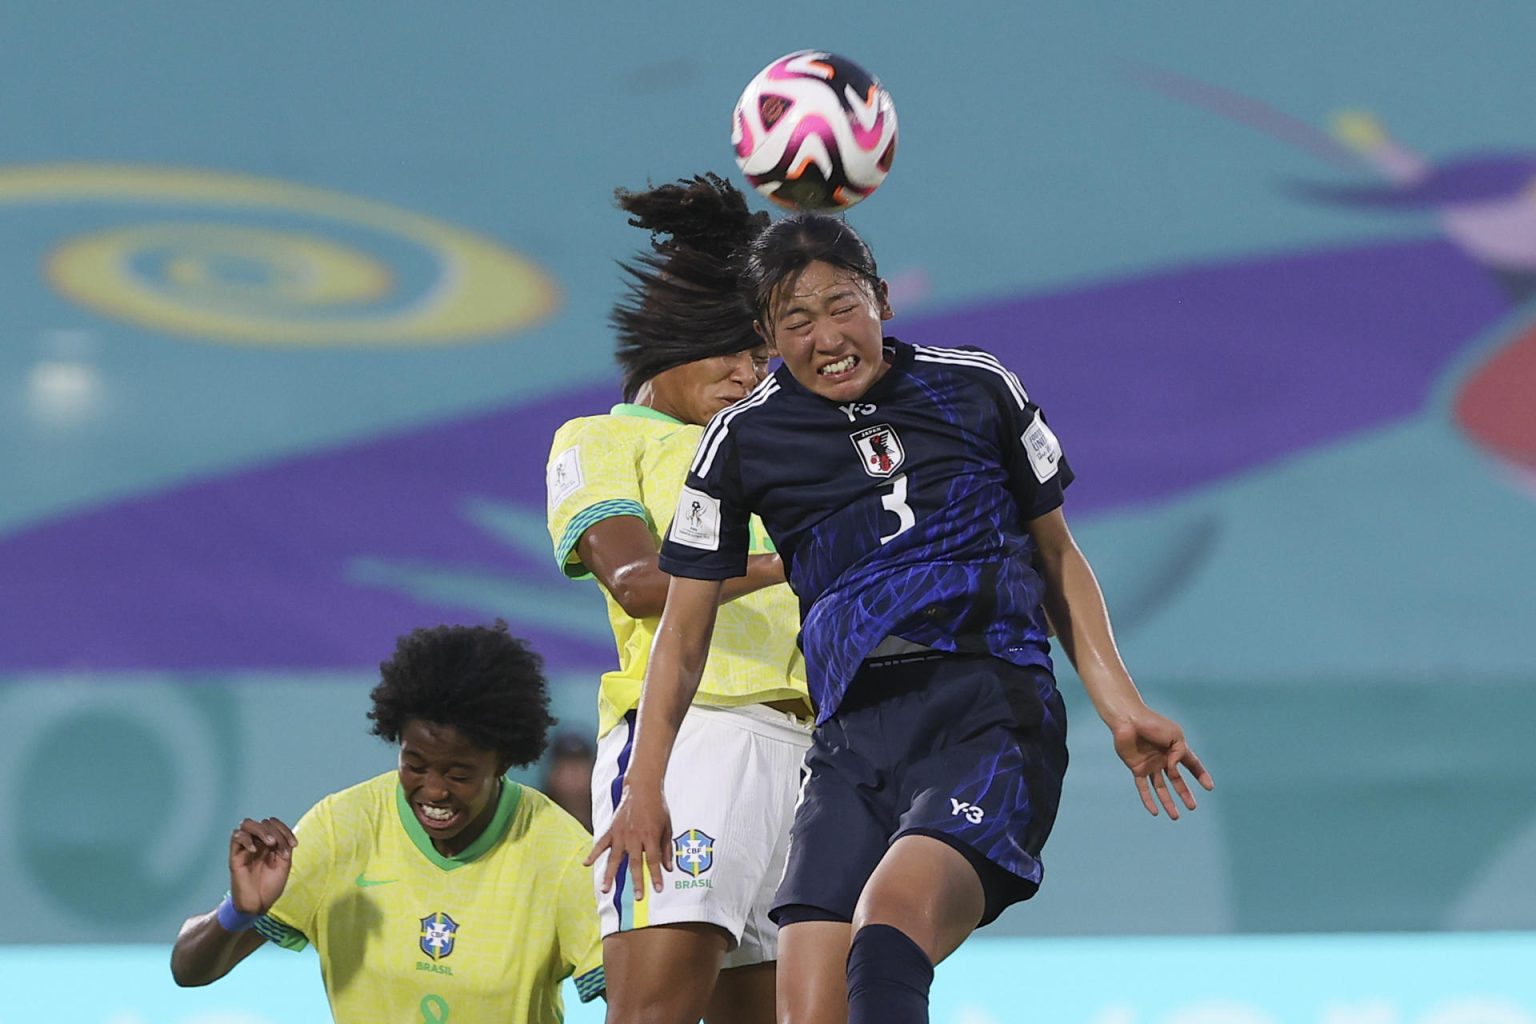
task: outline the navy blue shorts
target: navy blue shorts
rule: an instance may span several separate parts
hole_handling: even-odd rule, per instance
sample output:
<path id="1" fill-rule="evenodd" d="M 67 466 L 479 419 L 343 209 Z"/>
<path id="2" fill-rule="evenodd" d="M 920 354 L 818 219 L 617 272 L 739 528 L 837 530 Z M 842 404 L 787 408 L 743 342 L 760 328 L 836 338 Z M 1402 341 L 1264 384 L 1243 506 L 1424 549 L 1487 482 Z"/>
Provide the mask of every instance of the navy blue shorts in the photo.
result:
<path id="1" fill-rule="evenodd" d="M 1005 907 L 1033 896 L 1042 878 L 1040 853 L 1055 821 L 1067 761 L 1065 708 L 1049 669 L 1017 666 L 987 655 L 930 654 L 866 661 L 836 713 L 816 729 L 805 765 L 808 774 L 794 820 L 787 866 L 770 916 L 780 925 L 811 919 L 851 921 L 862 889 L 892 842 L 908 833 L 934 836 L 957 848 L 977 868 L 987 899 L 981 924 L 990 923 Z"/>

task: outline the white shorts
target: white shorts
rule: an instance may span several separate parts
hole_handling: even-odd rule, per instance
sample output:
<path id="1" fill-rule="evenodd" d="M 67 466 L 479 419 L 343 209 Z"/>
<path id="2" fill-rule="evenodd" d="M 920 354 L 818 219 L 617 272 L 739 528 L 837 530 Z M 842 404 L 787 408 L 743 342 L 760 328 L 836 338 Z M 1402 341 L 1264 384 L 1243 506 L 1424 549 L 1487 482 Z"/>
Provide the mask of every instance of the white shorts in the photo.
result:
<path id="1" fill-rule="evenodd" d="M 634 901 L 633 883 L 626 866 L 607 895 L 598 889 L 609 855 L 605 852 L 593 867 L 602 936 L 654 925 L 700 922 L 716 925 L 728 933 L 732 943 L 723 966 L 729 968 L 777 960 L 777 928 L 767 917 L 784 868 L 803 759 L 810 742 L 810 729 L 789 714 L 760 705 L 721 709 L 695 705 L 688 710 L 674 747 L 663 785 L 674 833 L 674 869 L 663 873 L 663 892 L 655 893 L 647 882 L 644 900 Z M 593 777 L 593 834 L 601 835 L 610 825 L 632 750 L 635 718 L 633 711 L 599 741 Z"/>

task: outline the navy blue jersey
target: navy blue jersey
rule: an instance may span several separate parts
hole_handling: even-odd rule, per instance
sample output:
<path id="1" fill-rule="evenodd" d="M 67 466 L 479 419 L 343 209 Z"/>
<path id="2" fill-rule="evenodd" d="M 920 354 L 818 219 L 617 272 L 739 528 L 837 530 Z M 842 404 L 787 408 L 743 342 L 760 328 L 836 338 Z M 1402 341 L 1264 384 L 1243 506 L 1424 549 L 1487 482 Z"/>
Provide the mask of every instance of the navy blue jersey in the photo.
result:
<path id="1" fill-rule="evenodd" d="M 1050 666 L 1041 604 L 1043 585 L 1031 563 L 1035 547 L 1023 524 L 1058 507 L 1072 475 L 1055 437 L 1015 376 L 990 355 L 978 350 L 914 346 L 886 338 L 890 369 L 857 401 L 841 405 L 807 390 L 782 366 L 745 399 L 717 415 L 705 430 L 661 554 L 660 567 L 669 574 L 700 579 L 726 579 L 745 573 L 749 514 L 758 513 L 781 556 L 801 609 L 801 644 L 820 721 L 832 714 L 863 659 L 888 635 L 941 650 L 991 654 L 1016 664 Z"/>

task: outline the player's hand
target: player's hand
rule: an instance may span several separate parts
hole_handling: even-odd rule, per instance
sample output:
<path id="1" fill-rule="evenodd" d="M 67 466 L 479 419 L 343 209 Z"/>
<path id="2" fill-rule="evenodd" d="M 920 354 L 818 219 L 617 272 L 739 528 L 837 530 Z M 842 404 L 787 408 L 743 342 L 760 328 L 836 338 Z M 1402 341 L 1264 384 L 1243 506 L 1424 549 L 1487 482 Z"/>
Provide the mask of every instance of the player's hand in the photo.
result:
<path id="1" fill-rule="evenodd" d="M 605 894 L 611 891 L 617 874 L 626 862 L 630 865 L 636 901 L 644 899 L 645 875 L 649 874 L 652 887 L 658 893 L 662 891 L 662 869 L 671 870 L 673 866 L 670 817 L 666 802 L 659 785 L 633 785 L 631 780 L 626 782 L 611 825 L 596 841 L 584 864 L 592 866 L 606 849 L 609 854 L 604 868 L 601 890 Z"/>
<path id="2" fill-rule="evenodd" d="M 264 914 L 269 911 L 283 891 L 290 872 L 292 851 L 297 844 L 297 839 L 287 825 L 277 818 L 269 818 L 259 821 L 247 818 L 233 831 L 230 839 L 229 862 L 231 881 L 231 898 L 237 911 L 247 914 Z"/>
<path id="3" fill-rule="evenodd" d="M 1187 744 L 1181 727 L 1174 721 L 1143 707 L 1138 714 L 1111 727 L 1117 754 L 1132 772 L 1144 806 L 1152 815 L 1157 816 L 1159 801 L 1171 819 L 1177 820 L 1181 814 L 1173 796 L 1174 792 L 1186 808 L 1193 810 L 1197 805 L 1194 795 L 1180 771 L 1180 766 L 1187 768 L 1201 786 L 1208 791 L 1214 788 L 1213 778 Z"/>

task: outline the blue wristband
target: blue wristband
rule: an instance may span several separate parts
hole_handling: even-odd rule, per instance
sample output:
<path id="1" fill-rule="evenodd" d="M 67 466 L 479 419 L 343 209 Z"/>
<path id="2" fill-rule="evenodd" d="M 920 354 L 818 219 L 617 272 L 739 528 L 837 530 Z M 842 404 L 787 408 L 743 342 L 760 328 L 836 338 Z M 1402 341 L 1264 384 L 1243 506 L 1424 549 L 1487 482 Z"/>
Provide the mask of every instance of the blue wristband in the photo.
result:
<path id="1" fill-rule="evenodd" d="M 238 932 L 250 929 L 262 914 L 248 914 L 238 911 L 232 901 L 232 896 L 227 895 L 218 906 L 216 915 L 219 924 L 228 932 Z"/>

